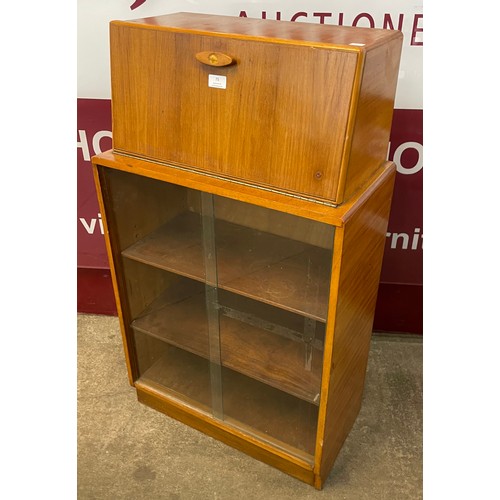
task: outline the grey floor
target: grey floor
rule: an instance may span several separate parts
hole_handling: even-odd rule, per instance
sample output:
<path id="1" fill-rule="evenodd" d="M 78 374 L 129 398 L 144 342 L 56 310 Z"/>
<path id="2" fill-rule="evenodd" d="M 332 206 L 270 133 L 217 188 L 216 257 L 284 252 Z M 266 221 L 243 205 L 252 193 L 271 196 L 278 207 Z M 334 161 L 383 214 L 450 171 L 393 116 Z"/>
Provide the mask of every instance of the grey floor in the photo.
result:
<path id="1" fill-rule="evenodd" d="M 373 335 L 362 410 L 321 492 L 293 478 L 137 402 L 135 391 L 128 383 L 118 322 L 116 317 L 80 314 L 78 318 L 78 496 L 79 500 L 94 499 L 166 500 L 191 499 L 303 499 L 324 498 L 357 500 L 370 499 L 412 500 L 422 498 L 422 338 Z"/>

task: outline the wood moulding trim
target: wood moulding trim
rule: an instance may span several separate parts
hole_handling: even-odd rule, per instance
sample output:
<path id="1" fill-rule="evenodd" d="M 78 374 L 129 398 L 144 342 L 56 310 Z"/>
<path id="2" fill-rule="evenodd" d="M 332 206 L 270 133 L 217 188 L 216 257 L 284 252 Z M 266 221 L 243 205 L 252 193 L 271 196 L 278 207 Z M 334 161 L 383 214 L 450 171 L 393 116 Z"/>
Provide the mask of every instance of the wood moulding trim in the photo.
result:
<path id="1" fill-rule="evenodd" d="M 113 150 L 109 150 L 91 158 L 93 164 L 111 168 L 195 189 L 249 203 L 279 211 L 341 227 L 360 203 L 364 203 L 392 171 L 396 167 L 393 162 L 382 162 L 376 173 L 348 200 L 337 206 L 321 203 L 317 200 L 306 198 L 302 199 L 281 191 L 265 190 L 258 186 L 243 183 L 237 184 L 234 179 L 220 178 L 216 176 L 211 177 L 189 168 L 180 169 L 175 165 L 118 153 Z"/>
<path id="2" fill-rule="evenodd" d="M 112 151 L 122 156 L 139 159 L 145 161 L 149 161 L 172 168 L 188 172 L 194 172 L 203 176 L 224 181 L 229 181 L 237 185 L 239 185 L 254 188 L 276 194 L 284 195 L 303 201 L 312 202 L 334 208 L 335 208 L 339 205 L 325 199 L 312 197 L 301 195 L 297 193 L 284 190 L 279 190 L 266 185 L 248 182 L 237 178 L 216 174 L 209 171 L 198 169 L 196 168 L 152 158 L 147 158 L 140 155 L 136 155 L 127 151 L 116 148 Z"/>
<path id="3" fill-rule="evenodd" d="M 353 89 L 351 93 L 351 101 L 349 107 L 349 111 L 344 140 L 344 148 L 340 164 L 340 168 L 338 174 L 338 180 L 335 198 L 339 200 L 343 200 L 346 187 L 346 178 L 350 159 L 352 143 L 356 121 L 356 112 L 358 104 L 360 91 L 362 82 L 362 78 L 365 61 L 364 52 L 361 52 L 358 57 L 357 62 L 354 80 L 352 85 Z"/>

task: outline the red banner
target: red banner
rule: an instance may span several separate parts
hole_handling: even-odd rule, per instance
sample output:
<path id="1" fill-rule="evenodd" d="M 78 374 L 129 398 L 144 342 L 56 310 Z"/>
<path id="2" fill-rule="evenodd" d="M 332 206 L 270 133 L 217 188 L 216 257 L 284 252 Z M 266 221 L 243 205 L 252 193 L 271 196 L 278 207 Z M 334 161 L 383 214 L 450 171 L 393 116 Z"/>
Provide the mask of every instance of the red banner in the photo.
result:
<path id="1" fill-rule="evenodd" d="M 387 236 L 375 322 L 377 330 L 422 333 L 422 299 L 423 215 L 422 210 L 423 188 L 423 110 L 406 110 L 396 109 L 394 115 L 388 158 L 396 163 L 398 170 Z M 111 148 L 111 100 L 87 99 L 78 99 L 77 143 L 78 189 L 77 195 L 78 237 L 77 245 L 79 274 L 79 311 L 106 314 L 115 314 L 109 271 L 109 265 L 105 249 L 101 216 L 97 201 L 90 160 L 91 156 Z"/>

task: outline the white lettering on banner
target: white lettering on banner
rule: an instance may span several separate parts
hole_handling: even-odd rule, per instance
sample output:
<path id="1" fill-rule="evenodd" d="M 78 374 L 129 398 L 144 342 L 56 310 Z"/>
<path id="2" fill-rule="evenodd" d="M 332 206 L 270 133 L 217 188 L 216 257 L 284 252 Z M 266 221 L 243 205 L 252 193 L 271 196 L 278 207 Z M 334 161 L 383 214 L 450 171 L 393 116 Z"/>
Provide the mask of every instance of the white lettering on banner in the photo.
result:
<path id="1" fill-rule="evenodd" d="M 423 167 L 423 147 L 421 143 L 409 141 L 401 144 L 395 151 L 393 156 L 393 160 L 397 167 L 397 171 L 402 174 L 407 175 L 414 174 L 420 171 Z M 401 159 L 404 152 L 409 149 L 415 149 L 418 154 L 418 160 L 414 165 L 410 167 L 406 167 L 402 165 Z"/>
<path id="2" fill-rule="evenodd" d="M 86 230 L 88 234 L 94 234 L 95 229 L 97 221 L 99 222 L 100 234 L 104 236 L 104 230 L 102 221 L 101 217 L 101 213 L 98 213 L 98 218 L 92 218 L 90 221 L 90 225 L 85 218 L 81 217 L 79 220 Z"/>
<path id="3" fill-rule="evenodd" d="M 86 161 L 90 161 L 91 156 L 87 134 L 85 130 L 78 130 L 79 141 L 77 141 L 77 148 L 82 148 L 83 159 Z M 112 139 L 112 133 L 106 130 L 102 130 L 95 133 L 92 139 L 92 146 L 94 154 L 98 154 L 102 153 L 100 143 L 103 138 L 107 137 Z"/>
<path id="4" fill-rule="evenodd" d="M 78 130 L 79 137 L 80 141 L 78 142 L 77 143 L 77 148 L 82 148 L 83 157 L 85 161 L 90 161 L 90 153 L 88 144 L 87 137 L 85 130 Z"/>
<path id="5" fill-rule="evenodd" d="M 399 249 L 404 250 L 416 250 L 423 249 L 423 234 L 420 233 L 421 229 L 417 227 L 414 230 L 413 236 L 411 240 L 411 246 L 410 243 L 410 234 L 402 232 L 396 233 L 387 232 L 386 237 L 390 239 L 390 249 L 398 249 L 398 243 L 399 242 L 401 243 Z"/>
<path id="6" fill-rule="evenodd" d="M 112 138 L 112 133 L 109 131 L 104 130 L 96 133 L 93 138 L 92 143 L 95 154 L 101 154 L 102 152 L 101 148 L 100 147 L 100 143 L 101 139 L 105 137 Z"/>
<path id="7" fill-rule="evenodd" d="M 260 15 L 261 19 L 289 20 L 293 22 L 300 21 L 312 22 L 310 20 L 318 20 L 319 24 L 332 24 L 340 26 L 349 25 L 355 27 L 379 28 L 403 31 L 408 32 L 404 39 L 412 46 L 423 46 L 423 14 L 419 13 L 406 17 L 407 22 L 405 24 L 405 13 L 400 13 L 396 14 L 384 13 L 382 17 L 365 12 L 359 13 L 353 16 L 347 15 L 343 12 L 312 12 L 300 11 L 295 13 L 288 19 L 282 15 L 282 11 L 275 11 L 274 17 L 268 16 L 268 11 L 261 11 Z M 248 17 L 247 11 L 241 10 L 238 17 Z M 258 17 L 252 15 L 249 17 Z"/>

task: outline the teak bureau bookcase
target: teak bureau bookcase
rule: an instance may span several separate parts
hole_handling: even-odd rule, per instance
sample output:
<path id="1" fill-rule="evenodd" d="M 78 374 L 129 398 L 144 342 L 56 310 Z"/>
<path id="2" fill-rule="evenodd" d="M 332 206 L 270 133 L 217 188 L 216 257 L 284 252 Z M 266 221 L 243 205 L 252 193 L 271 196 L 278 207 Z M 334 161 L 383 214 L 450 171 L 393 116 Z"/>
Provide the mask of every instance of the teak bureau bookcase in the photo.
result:
<path id="1" fill-rule="evenodd" d="M 343 27 L 183 13 L 129 21 L 112 21 L 110 27 L 113 133 L 113 150 L 92 158 L 130 381 L 141 402 L 321 489 L 360 408 L 396 166 L 386 159 L 403 35 L 397 31 Z"/>

